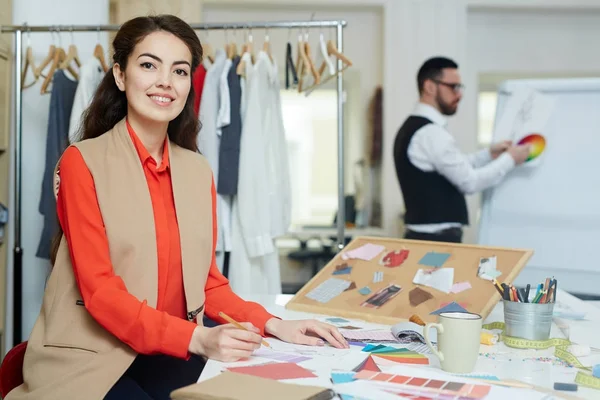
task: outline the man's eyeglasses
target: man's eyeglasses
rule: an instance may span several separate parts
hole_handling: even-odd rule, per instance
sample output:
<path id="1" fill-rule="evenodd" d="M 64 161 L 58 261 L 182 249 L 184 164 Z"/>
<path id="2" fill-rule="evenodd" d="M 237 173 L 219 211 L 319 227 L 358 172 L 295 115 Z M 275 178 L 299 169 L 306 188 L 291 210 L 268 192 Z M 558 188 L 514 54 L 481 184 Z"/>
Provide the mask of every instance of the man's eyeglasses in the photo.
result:
<path id="1" fill-rule="evenodd" d="M 465 87 L 462 83 L 449 83 L 441 81 L 435 80 L 434 81 L 435 83 L 446 86 L 450 88 L 456 93 L 463 91 Z"/>

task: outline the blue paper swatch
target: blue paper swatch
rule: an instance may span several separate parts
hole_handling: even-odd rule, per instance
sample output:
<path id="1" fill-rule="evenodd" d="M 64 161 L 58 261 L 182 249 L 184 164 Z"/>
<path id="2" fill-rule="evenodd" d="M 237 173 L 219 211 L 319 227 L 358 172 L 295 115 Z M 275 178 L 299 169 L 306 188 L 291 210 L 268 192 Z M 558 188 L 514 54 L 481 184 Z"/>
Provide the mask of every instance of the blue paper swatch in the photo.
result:
<path id="1" fill-rule="evenodd" d="M 438 315 L 443 312 L 469 312 L 466 310 L 461 306 L 455 302 L 453 302 L 437 310 L 430 313 L 430 315 Z"/>
<path id="2" fill-rule="evenodd" d="M 368 287 L 364 287 L 359 290 L 359 293 L 363 295 L 367 295 L 371 293 L 371 289 Z"/>
<path id="3" fill-rule="evenodd" d="M 429 252 L 423 256 L 419 262 L 420 265 L 434 267 L 438 268 L 442 266 L 451 255 L 448 253 L 443 253 Z"/>
<path id="4" fill-rule="evenodd" d="M 332 273 L 332 275 L 339 275 L 350 274 L 352 269 L 352 267 L 348 267 L 340 270 L 337 270 Z"/>
<path id="5" fill-rule="evenodd" d="M 351 322 L 345 319 L 336 317 L 331 317 L 333 318 L 326 318 L 327 321 L 333 323 L 348 323 Z"/>

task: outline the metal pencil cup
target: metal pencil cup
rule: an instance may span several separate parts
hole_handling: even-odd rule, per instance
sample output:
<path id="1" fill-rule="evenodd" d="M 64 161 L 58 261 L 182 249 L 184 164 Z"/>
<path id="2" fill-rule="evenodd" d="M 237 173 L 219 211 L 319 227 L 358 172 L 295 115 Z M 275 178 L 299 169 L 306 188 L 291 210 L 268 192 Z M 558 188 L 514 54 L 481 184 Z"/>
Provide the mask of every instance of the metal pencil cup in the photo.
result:
<path id="1" fill-rule="evenodd" d="M 505 332 L 506 336 L 522 338 L 530 340 L 547 340 L 550 336 L 554 303 L 526 303 L 503 300 L 504 306 Z"/>

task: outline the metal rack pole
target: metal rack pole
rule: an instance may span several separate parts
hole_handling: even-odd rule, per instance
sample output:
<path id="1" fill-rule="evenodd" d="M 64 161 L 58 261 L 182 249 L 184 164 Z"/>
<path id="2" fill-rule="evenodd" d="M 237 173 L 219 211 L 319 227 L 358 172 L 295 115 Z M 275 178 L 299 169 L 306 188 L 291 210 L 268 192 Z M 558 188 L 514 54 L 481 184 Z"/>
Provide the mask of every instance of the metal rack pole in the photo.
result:
<path id="1" fill-rule="evenodd" d="M 0 33 L 15 33 L 14 88 L 15 107 L 14 112 L 15 145 L 14 152 L 15 161 L 14 226 L 13 273 L 13 345 L 19 344 L 22 340 L 22 268 L 23 250 L 21 246 L 21 193 L 22 121 L 22 90 L 20 73 L 22 68 L 22 31 L 33 32 L 58 32 L 62 31 L 79 32 L 118 31 L 120 25 L 15 25 L 0 26 Z M 341 53 L 343 46 L 343 28 L 347 23 L 343 20 L 324 20 L 322 21 L 284 21 L 262 22 L 207 23 L 189 24 L 195 30 L 257 29 L 298 28 L 336 27 L 337 47 Z M 343 110 L 344 98 L 342 74 L 338 72 L 337 79 L 337 102 L 338 172 L 338 200 L 337 239 L 338 251 L 344 247 L 345 237 L 344 158 L 344 114 Z M 338 59 L 338 70 L 343 68 L 342 62 Z"/>
<path id="2" fill-rule="evenodd" d="M 193 23 L 189 25 L 195 30 L 214 30 L 237 29 L 260 29 L 291 28 L 304 28 L 331 27 L 346 26 L 346 21 L 340 20 L 315 20 L 313 21 L 284 21 L 262 22 L 243 22 L 221 23 Z M 40 32 L 63 31 L 74 32 L 95 31 L 119 31 L 120 25 L 63 25 L 5 25 L 0 27 L 0 32 L 14 32 L 27 30 L 27 32 Z"/>
<path id="3" fill-rule="evenodd" d="M 15 129 L 14 160 L 15 164 L 14 175 L 15 184 L 14 195 L 14 208 L 15 216 L 13 219 L 14 227 L 13 274 L 13 346 L 21 343 L 22 331 L 22 300 L 23 250 L 21 246 L 21 190 L 22 186 L 21 173 L 22 139 L 22 84 L 21 80 L 22 60 L 22 30 L 17 30 L 14 37 L 15 45 L 14 84 L 14 93 L 15 103 L 14 110 L 15 114 L 14 123 Z"/>
<path id="4" fill-rule="evenodd" d="M 345 180 L 344 163 L 344 98 L 342 72 L 337 72 L 337 123 L 338 167 L 338 215 L 337 222 L 338 250 L 343 249 L 345 242 L 345 236 L 344 232 L 346 219 L 345 214 L 345 191 L 344 178 Z M 343 51 L 343 34 L 342 30 L 343 26 L 340 22 L 336 27 L 337 39 L 337 49 L 341 54 Z M 337 70 L 340 71 L 343 67 L 342 61 L 337 59 Z"/>

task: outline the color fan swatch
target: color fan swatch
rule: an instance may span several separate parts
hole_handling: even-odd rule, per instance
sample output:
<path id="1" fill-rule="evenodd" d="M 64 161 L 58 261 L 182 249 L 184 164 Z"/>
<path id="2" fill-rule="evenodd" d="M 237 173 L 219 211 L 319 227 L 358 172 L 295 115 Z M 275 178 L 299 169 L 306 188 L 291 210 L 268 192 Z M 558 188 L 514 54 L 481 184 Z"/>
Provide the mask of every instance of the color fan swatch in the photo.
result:
<path id="1" fill-rule="evenodd" d="M 394 393 L 421 396 L 428 399 L 435 398 L 450 398 L 454 400 L 475 400 L 484 399 L 489 393 L 491 389 L 490 385 L 480 384 L 472 384 L 457 382 L 452 382 L 426 378 L 396 375 L 372 371 L 364 370 L 357 373 L 354 377 L 354 379 L 393 383 L 398 385 L 387 387 L 386 390 Z"/>
<path id="2" fill-rule="evenodd" d="M 518 145 L 527 144 L 531 146 L 530 154 L 526 161 L 530 161 L 540 156 L 544 150 L 546 145 L 546 141 L 543 135 L 535 133 L 536 134 L 531 134 L 521 139 L 518 143 Z"/>
<path id="3" fill-rule="evenodd" d="M 404 348 L 398 348 L 382 345 L 368 345 L 361 351 L 371 353 L 371 356 L 375 356 L 382 359 L 403 364 L 408 364 L 429 365 L 429 359 L 424 355 L 414 351 Z"/>

